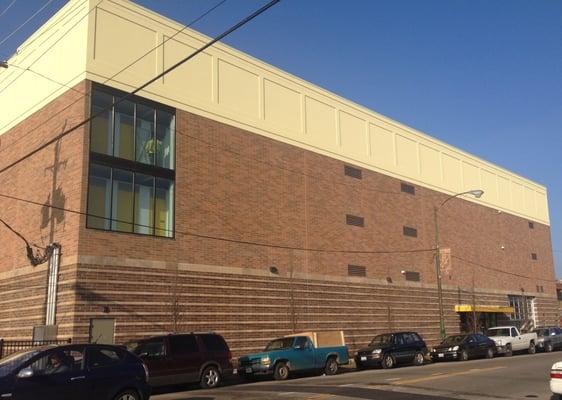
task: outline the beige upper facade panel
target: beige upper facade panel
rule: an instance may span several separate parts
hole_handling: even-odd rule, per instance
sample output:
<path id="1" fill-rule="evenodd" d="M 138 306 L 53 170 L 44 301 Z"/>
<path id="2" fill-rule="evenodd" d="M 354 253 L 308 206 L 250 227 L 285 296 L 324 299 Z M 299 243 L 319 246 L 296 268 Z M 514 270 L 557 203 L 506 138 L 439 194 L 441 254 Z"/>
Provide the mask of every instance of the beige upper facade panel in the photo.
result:
<path id="1" fill-rule="evenodd" d="M 153 84 L 141 93 L 145 97 L 266 136 L 448 194 L 479 188 L 485 191 L 483 198 L 469 200 L 546 224 L 549 220 L 546 188 L 338 96 L 223 44 L 217 44 Z M 83 42 L 68 43 L 68 54 L 87 50 L 85 66 L 86 78 L 128 91 L 143 83 L 208 42 L 210 38 L 189 29 L 177 34 L 184 26 L 126 0 L 85 0 L 89 2 L 87 34 Z M 84 0 L 72 0 L 66 7 L 81 4 Z M 72 79 L 69 71 L 65 79 Z M 125 71 L 119 72 L 131 63 Z"/>
<path id="2" fill-rule="evenodd" d="M 7 60 L 9 65 L 7 69 L 0 68 L 0 127 L 0 135 L 8 130 L 79 82 L 84 80 L 86 76 L 85 71 L 87 49 L 85 45 L 88 35 L 88 16 L 94 12 L 94 7 L 89 0 L 70 1 L 44 25 L 24 42 L 20 46 L 15 54 Z"/>

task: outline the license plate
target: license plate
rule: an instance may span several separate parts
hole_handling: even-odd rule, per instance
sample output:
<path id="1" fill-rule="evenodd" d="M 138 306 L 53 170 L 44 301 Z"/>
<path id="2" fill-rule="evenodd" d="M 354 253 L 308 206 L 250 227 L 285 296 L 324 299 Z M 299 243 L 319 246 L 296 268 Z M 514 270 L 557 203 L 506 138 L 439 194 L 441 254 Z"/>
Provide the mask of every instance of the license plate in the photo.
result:
<path id="1" fill-rule="evenodd" d="M 439 353 L 438 356 L 439 358 L 443 358 L 444 356 L 444 354 L 443 353 Z"/>
<path id="2" fill-rule="evenodd" d="M 252 373 L 252 368 L 250 367 L 246 367 L 245 372 L 248 373 Z"/>
<path id="3" fill-rule="evenodd" d="M 365 356 L 361 356 L 360 360 L 361 358 L 361 361 L 366 361 L 367 359 L 367 357 Z"/>

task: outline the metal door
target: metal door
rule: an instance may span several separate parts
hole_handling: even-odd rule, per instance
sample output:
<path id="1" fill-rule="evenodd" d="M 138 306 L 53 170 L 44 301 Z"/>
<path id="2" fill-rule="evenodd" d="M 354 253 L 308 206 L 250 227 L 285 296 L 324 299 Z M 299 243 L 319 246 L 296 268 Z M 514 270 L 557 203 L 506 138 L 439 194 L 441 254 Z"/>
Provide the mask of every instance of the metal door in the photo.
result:
<path id="1" fill-rule="evenodd" d="M 114 344 L 115 328 L 115 319 L 111 318 L 91 318 L 90 321 L 90 337 L 89 342 L 99 344 Z"/>

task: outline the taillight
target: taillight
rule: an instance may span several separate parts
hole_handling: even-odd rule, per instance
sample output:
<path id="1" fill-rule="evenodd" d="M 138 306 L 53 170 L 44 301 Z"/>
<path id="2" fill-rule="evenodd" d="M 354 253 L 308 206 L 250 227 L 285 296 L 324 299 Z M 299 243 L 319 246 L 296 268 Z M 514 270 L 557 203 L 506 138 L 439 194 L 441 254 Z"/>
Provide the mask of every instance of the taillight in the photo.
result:
<path id="1" fill-rule="evenodd" d="M 149 372 L 147 367 L 145 363 L 143 361 L 142 364 L 145 374 L 146 382 L 150 381 L 149 380 Z"/>
<path id="2" fill-rule="evenodd" d="M 560 379 L 562 379 L 562 372 L 551 372 L 550 375 L 551 378 Z"/>

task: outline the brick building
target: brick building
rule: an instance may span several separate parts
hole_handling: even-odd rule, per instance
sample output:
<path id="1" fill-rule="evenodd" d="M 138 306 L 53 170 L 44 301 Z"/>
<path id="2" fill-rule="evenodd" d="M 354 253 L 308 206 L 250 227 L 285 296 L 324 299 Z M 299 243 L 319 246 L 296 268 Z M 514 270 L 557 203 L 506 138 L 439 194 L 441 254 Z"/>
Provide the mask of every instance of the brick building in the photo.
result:
<path id="1" fill-rule="evenodd" d="M 177 34 L 183 26 L 128 1 L 72 0 L 24 43 L 0 73 L 0 217 L 43 254 L 50 244 L 58 244 L 48 262 L 31 266 L 23 239 L 0 227 L 0 338 L 11 339 L 55 335 L 61 338 L 120 342 L 170 331 L 216 331 L 223 334 L 236 354 L 261 348 L 269 338 L 295 331 L 318 329 L 343 329 L 352 348 L 366 344 L 374 334 L 390 330 L 415 329 L 433 344 L 440 335 L 439 297 L 442 301 L 446 333 L 472 329 L 475 315 L 478 329 L 508 320 L 525 327 L 559 324 L 546 191 L 544 187 L 351 102 L 224 45 L 215 45 L 130 99 L 113 106 L 113 102 L 207 42 L 209 38 L 189 29 Z M 441 295 L 437 287 L 435 208 L 439 219 Z M 33 151 L 92 115 L 96 117 L 38 151 Z M 476 189 L 485 191 L 481 198 L 454 195 Z"/>

